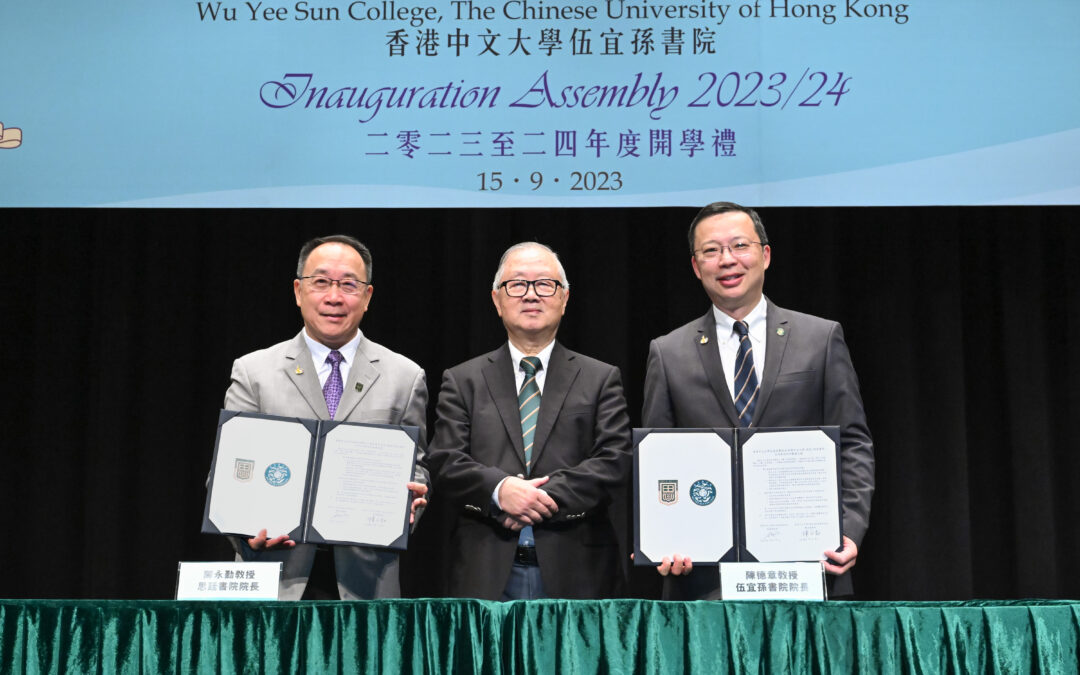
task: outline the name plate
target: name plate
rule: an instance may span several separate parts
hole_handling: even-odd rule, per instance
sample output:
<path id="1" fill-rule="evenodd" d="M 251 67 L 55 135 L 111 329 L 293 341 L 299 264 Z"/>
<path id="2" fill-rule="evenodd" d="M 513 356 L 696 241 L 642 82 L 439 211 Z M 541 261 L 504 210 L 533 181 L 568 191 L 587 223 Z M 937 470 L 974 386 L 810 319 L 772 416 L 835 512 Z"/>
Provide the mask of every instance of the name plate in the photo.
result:
<path id="1" fill-rule="evenodd" d="M 282 563 L 278 562 L 179 562 L 176 600 L 209 600 L 254 601 L 277 600 Z"/>
<path id="2" fill-rule="evenodd" d="M 722 599 L 726 601 L 760 601 L 769 600 L 824 601 L 826 596 L 823 564 L 819 562 L 772 563 L 723 563 L 719 564 Z"/>

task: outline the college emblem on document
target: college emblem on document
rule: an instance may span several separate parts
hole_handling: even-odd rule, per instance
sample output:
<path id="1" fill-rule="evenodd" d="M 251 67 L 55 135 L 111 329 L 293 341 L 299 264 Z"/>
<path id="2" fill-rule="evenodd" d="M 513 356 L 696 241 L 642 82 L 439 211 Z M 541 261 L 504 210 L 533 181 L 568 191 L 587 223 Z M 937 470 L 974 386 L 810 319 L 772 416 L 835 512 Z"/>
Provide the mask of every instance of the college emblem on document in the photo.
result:
<path id="1" fill-rule="evenodd" d="M 658 480 L 659 492 L 659 500 L 661 504 L 669 505 L 677 503 L 678 499 L 678 480 Z"/>
<path id="2" fill-rule="evenodd" d="M 267 468 L 264 475 L 268 484 L 275 487 L 285 485 L 291 477 L 291 472 L 287 465 L 280 463 L 272 463 Z"/>
<path id="3" fill-rule="evenodd" d="M 255 463 L 254 460 L 241 459 L 237 458 L 235 461 L 234 472 L 234 478 L 238 481 L 243 482 L 247 482 L 251 480 L 253 476 Z"/>
<path id="4" fill-rule="evenodd" d="M 712 503 L 716 496 L 716 489 L 713 483 L 705 479 L 701 479 L 693 483 L 690 489 L 690 495 L 693 502 L 700 506 L 706 506 Z"/>

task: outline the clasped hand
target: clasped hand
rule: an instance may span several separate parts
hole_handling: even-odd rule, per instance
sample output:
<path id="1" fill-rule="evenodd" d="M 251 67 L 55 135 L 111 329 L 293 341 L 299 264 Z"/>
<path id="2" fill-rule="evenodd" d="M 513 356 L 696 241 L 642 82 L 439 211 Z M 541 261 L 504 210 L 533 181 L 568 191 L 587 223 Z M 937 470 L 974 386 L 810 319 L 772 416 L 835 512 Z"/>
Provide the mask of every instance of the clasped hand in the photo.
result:
<path id="1" fill-rule="evenodd" d="M 534 525 L 554 515 L 558 510 L 557 503 L 540 487 L 549 481 L 550 476 L 528 479 L 512 476 L 505 479 L 500 486 L 498 491 L 499 505 L 504 514 L 501 524 L 512 531 L 517 531 L 528 525 Z"/>

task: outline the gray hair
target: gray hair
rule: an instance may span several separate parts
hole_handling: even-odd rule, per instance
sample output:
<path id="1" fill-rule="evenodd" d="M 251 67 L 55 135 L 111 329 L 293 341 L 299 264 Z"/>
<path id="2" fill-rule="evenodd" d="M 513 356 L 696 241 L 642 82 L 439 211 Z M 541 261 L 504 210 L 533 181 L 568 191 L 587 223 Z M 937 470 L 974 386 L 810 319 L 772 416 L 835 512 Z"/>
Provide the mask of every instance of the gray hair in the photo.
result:
<path id="1" fill-rule="evenodd" d="M 570 286 L 564 268 L 558 255 L 549 247 L 541 243 L 529 241 L 516 244 L 507 249 L 501 256 L 494 279 L 492 289 L 494 291 L 498 290 L 500 285 L 505 266 L 507 260 L 512 254 L 522 250 L 531 249 L 538 249 L 551 254 L 555 261 L 559 276 L 559 279 L 564 289 L 569 290 Z"/>

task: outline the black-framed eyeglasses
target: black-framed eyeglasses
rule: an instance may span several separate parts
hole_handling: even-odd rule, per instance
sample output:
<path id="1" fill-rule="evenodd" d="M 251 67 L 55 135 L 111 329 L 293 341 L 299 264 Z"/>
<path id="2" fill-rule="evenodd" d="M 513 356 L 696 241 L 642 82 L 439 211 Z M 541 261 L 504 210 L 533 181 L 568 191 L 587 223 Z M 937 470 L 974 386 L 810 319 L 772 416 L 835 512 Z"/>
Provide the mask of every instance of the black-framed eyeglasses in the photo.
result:
<path id="1" fill-rule="evenodd" d="M 524 297 L 531 286 L 538 297 L 549 297 L 554 296 L 559 288 L 563 285 L 560 281 L 552 279 L 539 279 L 535 280 L 511 279 L 501 283 L 498 287 L 505 290 L 506 294 L 511 297 Z"/>
<path id="2" fill-rule="evenodd" d="M 727 245 L 712 243 L 707 243 L 700 249 L 693 251 L 705 260 L 712 260 L 721 257 L 725 249 L 730 251 L 732 255 L 738 258 L 744 258 L 753 254 L 755 245 L 761 245 L 761 242 L 746 240 L 736 240 Z"/>
<path id="3" fill-rule="evenodd" d="M 370 286 L 370 283 L 362 280 L 348 278 L 344 279 L 333 279 L 319 275 L 311 275 L 307 276 L 296 277 L 305 282 L 309 291 L 320 292 L 329 292 L 335 283 L 343 294 L 356 295 L 363 291 L 365 286 Z"/>

